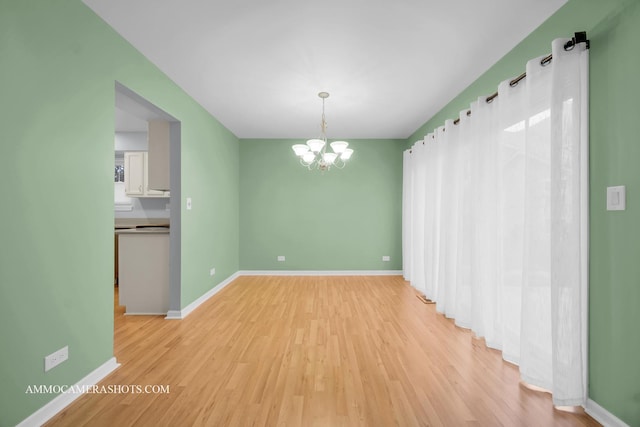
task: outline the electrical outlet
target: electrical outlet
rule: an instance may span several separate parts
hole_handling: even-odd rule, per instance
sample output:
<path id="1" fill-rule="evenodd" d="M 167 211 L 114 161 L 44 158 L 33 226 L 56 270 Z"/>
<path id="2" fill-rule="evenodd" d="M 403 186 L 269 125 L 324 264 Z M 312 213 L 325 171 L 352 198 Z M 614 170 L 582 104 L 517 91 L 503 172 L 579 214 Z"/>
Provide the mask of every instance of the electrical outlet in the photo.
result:
<path id="1" fill-rule="evenodd" d="M 210 271 L 210 276 L 216 275 L 215 274 L 215 268 L 211 268 Z"/>
<path id="2" fill-rule="evenodd" d="M 46 372 L 68 359 L 68 345 L 49 355 L 44 357 L 44 371 Z"/>
<path id="3" fill-rule="evenodd" d="M 386 261 L 384 262 L 390 261 L 390 256 L 382 256 L 382 261 Z"/>
<path id="4" fill-rule="evenodd" d="M 277 259 L 277 261 L 281 262 L 285 261 L 285 256 L 278 256 Z"/>

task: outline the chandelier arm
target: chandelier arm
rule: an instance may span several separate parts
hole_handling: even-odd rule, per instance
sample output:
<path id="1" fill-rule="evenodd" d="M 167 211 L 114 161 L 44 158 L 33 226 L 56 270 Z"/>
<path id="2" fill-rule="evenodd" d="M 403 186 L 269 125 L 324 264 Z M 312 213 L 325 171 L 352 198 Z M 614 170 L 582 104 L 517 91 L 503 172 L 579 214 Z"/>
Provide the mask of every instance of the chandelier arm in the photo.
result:
<path id="1" fill-rule="evenodd" d="M 300 159 L 300 164 L 305 167 L 309 170 L 311 170 L 319 168 L 320 161 L 321 157 L 318 152 L 312 162 L 307 163 Z"/>

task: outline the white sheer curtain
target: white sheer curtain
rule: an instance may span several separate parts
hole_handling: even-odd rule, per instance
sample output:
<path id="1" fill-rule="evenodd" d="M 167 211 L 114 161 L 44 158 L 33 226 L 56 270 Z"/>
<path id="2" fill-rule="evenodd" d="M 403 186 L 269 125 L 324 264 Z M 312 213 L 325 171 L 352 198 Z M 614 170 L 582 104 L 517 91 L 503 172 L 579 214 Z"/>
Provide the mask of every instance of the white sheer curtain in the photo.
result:
<path id="1" fill-rule="evenodd" d="M 405 278 L 428 298 L 435 301 L 437 310 L 485 339 L 488 346 L 501 350 L 505 360 L 518 364 L 524 381 L 552 391 L 555 405 L 584 405 L 587 395 L 588 179 L 588 51 L 582 42 L 565 51 L 566 40 L 555 40 L 552 45 L 552 61 L 543 66 L 539 57 L 528 62 L 526 77 L 513 86 L 508 80 L 499 85 L 498 94 L 490 103 L 483 96 L 461 113 L 458 125 L 448 121 L 404 153 L 403 212 L 403 265 Z"/>

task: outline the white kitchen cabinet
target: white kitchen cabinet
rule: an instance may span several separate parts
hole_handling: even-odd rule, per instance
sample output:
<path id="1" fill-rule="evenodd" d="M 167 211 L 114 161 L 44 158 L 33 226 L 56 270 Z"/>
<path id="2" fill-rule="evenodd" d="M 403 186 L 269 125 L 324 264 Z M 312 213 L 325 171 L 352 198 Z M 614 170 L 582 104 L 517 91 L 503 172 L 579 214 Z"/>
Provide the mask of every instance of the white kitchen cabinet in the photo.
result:
<path id="1" fill-rule="evenodd" d="M 163 120 L 150 120 L 148 124 L 148 188 L 155 190 L 169 191 L 170 186 L 170 123 Z"/>
<path id="2" fill-rule="evenodd" d="M 125 192 L 128 197 L 140 197 L 144 196 L 145 180 L 145 152 L 124 152 L 124 160 Z"/>
<path id="3" fill-rule="evenodd" d="M 118 268 L 119 304 L 126 307 L 125 314 L 152 315 L 166 315 L 169 308 L 169 230 L 158 226 L 158 229 L 141 229 L 118 230 Z"/>
<path id="4" fill-rule="evenodd" d="M 139 152 L 124 152 L 124 158 L 125 192 L 128 197 L 170 197 L 170 191 L 153 190 L 148 187 L 148 156 L 147 152 Z"/>

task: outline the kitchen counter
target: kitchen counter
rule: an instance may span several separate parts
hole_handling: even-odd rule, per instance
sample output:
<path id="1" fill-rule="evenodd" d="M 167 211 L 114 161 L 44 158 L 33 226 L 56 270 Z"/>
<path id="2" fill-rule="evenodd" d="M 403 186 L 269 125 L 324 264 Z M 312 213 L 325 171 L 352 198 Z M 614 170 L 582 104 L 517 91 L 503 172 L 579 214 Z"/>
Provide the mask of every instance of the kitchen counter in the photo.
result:
<path id="1" fill-rule="evenodd" d="M 130 229 L 142 226 L 156 226 L 169 227 L 170 222 L 169 218 L 116 218 L 114 222 L 114 229 Z"/>
<path id="2" fill-rule="evenodd" d="M 120 229 L 116 229 L 115 232 L 117 235 L 128 234 L 168 234 L 171 230 L 167 227 L 158 227 L 152 226 L 154 227 L 144 226 L 146 227 L 130 228 Z"/>
<path id="3" fill-rule="evenodd" d="M 126 314 L 166 315 L 169 308 L 169 228 L 155 227 L 151 229 L 144 228 L 117 230 L 116 235 L 118 239 L 118 262 L 119 304 L 124 305 Z"/>
<path id="4" fill-rule="evenodd" d="M 168 234 L 170 222 L 169 218 L 115 218 L 114 225 L 115 232 L 114 241 L 114 256 L 115 260 L 114 265 L 114 283 L 117 287 L 119 283 L 119 235 L 128 233 L 137 234 Z"/>

